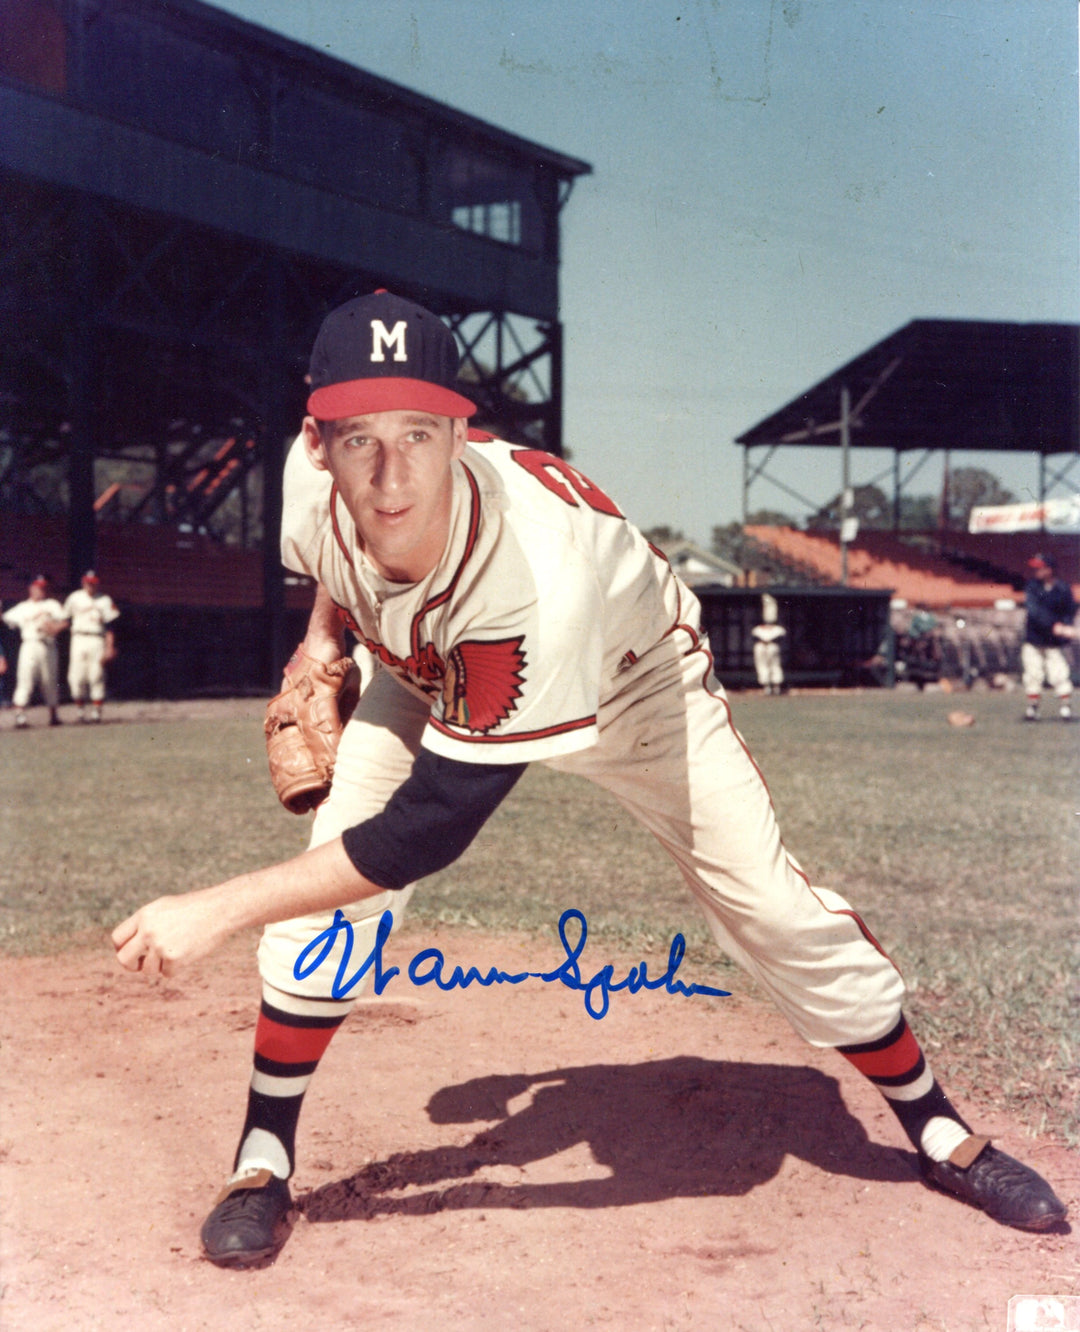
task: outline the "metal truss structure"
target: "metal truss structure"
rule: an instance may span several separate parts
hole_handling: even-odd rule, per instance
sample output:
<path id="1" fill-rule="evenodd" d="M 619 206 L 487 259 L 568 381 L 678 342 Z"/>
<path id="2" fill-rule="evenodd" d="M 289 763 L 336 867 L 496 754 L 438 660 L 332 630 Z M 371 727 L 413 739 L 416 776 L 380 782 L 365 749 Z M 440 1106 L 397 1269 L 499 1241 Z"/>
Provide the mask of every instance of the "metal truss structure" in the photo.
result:
<path id="1" fill-rule="evenodd" d="M 562 339 L 558 313 L 559 214 L 585 164 L 530 143 L 191 0 L 116 0 L 22 0 L 13 4 L 0 63 L 0 303 L 6 335 L 0 350 L 0 512 L 67 516 L 69 582 L 94 563 L 100 522 L 169 526 L 243 547 L 263 547 L 272 662 L 281 658 L 282 572 L 277 554 L 282 458 L 303 414 L 307 355 L 322 317 L 341 301 L 384 285 L 437 311 L 459 337 L 463 370 L 481 409 L 476 423 L 496 433 L 562 453 Z"/>

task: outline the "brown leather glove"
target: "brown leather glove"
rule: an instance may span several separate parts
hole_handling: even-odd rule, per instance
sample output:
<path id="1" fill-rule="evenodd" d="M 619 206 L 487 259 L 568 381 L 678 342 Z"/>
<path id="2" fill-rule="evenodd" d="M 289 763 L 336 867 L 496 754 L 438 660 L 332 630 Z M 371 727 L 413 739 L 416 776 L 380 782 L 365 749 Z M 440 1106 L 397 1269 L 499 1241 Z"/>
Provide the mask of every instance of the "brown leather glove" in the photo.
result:
<path id="1" fill-rule="evenodd" d="M 282 691 L 268 703 L 264 726 L 271 780 L 284 807 L 299 815 L 315 809 L 329 794 L 340 736 L 359 699 L 360 673 L 352 657 L 343 657 L 329 664 L 309 656 L 299 646 L 285 667 Z"/>

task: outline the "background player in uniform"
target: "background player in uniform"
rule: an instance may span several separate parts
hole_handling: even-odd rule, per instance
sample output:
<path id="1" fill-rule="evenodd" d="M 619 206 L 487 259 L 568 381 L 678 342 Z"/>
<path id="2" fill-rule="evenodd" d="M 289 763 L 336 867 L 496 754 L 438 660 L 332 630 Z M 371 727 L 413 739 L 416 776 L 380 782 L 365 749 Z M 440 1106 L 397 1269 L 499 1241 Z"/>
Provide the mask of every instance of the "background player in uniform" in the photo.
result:
<path id="1" fill-rule="evenodd" d="M 1042 1178 L 971 1132 L 935 1080 L 902 1013 L 903 981 L 856 914 L 835 892 L 811 885 L 780 839 L 767 789 L 737 732 L 700 629 L 698 602 L 607 496 L 568 464 L 537 449 L 468 441 L 466 419 L 473 409 L 456 384 L 457 354 L 452 335 L 435 315 L 381 291 L 330 313 L 311 357 L 309 413 L 286 465 L 282 542 L 284 563 L 320 583 L 307 635 L 288 670 L 301 671 L 309 658 L 332 662 L 344 653 L 343 617 L 380 664 L 343 733 L 328 799 L 317 810 L 309 850 L 293 860 L 182 896 L 159 898 L 117 926 L 112 936 L 121 966 L 164 974 L 213 948 L 238 927 L 265 925 L 258 956 L 263 988 L 249 1098 L 231 1178 L 202 1228 L 203 1249 L 216 1264 L 246 1266 L 275 1251 L 275 1228 L 288 1211 L 300 1105 L 316 1066 L 355 999 L 333 995 L 341 936 L 314 969 L 297 967 L 299 955 L 342 907 L 355 932 L 354 958 L 370 954 L 384 910 L 399 919 L 416 881 L 455 860 L 532 760 L 584 776 L 605 787 L 664 843 L 698 901 L 719 945 L 755 976 L 799 1033 L 813 1045 L 837 1048 L 881 1089 L 915 1147 L 926 1178 L 1009 1224 L 1040 1231 L 1060 1221 L 1066 1210 Z"/>
<path id="2" fill-rule="evenodd" d="M 92 569 L 82 575 L 80 588 L 69 594 L 63 606 L 63 617 L 70 627 L 71 636 L 68 681 L 72 699 L 80 708 L 80 720 L 84 722 L 100 722 L 105 698 L 105 667 L 116 655 L 114 632 L 111 626 L 120 614 L 111 598 L 101 590 L 99 578 Z"/>
<path id="3" fill-rule="evenodd" d="M 3 613 L 4 624 L 20 630 L 21 641 L 16 670 L 16 682 L 13 700 L 16 709 L 15 726 L 25 728 L 28 722 L 25 710 L 31 702 L 35 687 L 39 688 L 49 712 L 49 725 L 59 725 L 58 704 L 58 656 L 56 636 L 64 627 L 63 611 L 58 601 L 48 595 L 49 581 L 44 575 L 39 575 L 29 585 L 27 598 Z"/>
<path id="4" fill-rule="evenodd" d="M 784 678 L 781 649 L 781 642 L 787 632 L 778 622 L 778 606 L 775 598 L 765 593 L 762 598 L 762 621 L 752 629 L 754 665 L 759 685 L 766 694 L 778 694 L 782 692 Z"/>
<path id="5" fill-rule="evenodd" d="M 1053 690 L 1059 701 L 1059 713 L 1062 720 L 1072 721 L 1071 700 L 1072 692 L 1071 669 L 1063 648 L 1077 636 L 1073 622 L 1077 613 L 1077 606 L 1069 586 L 1056 578 L 1056 563 L 1052 555 L 1037 554 L 1028 563 L 1033 575 L 1025 587 L 1026 624 L 1024 641 L 1021 647 L 1022 678 L 1027 701 L 1025 721 L 1037 721 L 1044 682 Z"/>

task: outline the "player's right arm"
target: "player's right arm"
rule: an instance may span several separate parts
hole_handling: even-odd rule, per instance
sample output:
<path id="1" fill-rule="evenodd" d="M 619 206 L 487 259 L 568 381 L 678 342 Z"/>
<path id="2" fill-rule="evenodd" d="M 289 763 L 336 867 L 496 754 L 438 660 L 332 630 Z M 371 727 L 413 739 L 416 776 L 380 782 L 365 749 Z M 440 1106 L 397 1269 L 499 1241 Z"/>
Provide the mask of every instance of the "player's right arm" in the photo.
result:
<path id="1" fill-rule="evenodd" d="M 169 976 L 178 968 L 208 954 L 239 930 L 338 907 L 382 893 L 384 889 L 358 872 L 344 850 L 341 837 L 282 863 L 244 874 L 212 887 L 157 899 L 138 909 L 111 932 L 119 963 L 128 970 Z"/>
<path id="2" fill-rule="evenodd" d="M 381 812 L 334 839 L 281 864 L 244 874 L 213 887 L 153 901 L 119 924 L 111 935 L 120 964 L 128 970 L 167 975 L 212 951 L 237 930 L 335 909 L 407 885 L 456 861 L 523 772 L 526 764 L 501 765 L 461 763 L 421 750 L 412 773 Z"/>

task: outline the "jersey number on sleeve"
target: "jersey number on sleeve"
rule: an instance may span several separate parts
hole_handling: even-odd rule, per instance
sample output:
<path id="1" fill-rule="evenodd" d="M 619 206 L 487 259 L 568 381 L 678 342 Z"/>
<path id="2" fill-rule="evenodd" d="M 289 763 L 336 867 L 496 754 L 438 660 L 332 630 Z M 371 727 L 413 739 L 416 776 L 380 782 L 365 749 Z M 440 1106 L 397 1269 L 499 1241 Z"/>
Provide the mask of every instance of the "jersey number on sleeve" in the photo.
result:
<path id="1" fill-rule="evenodd" d="M 589 507 L 595 511 L 622 519 L 622 513 L 611 499 L 586 477 L 560 458 L 544 450 L 514 449 L 511 455 L 514 460 L 549 490 L 570 505 L 576 507 L 578 503 L 575 494 Z"/>

